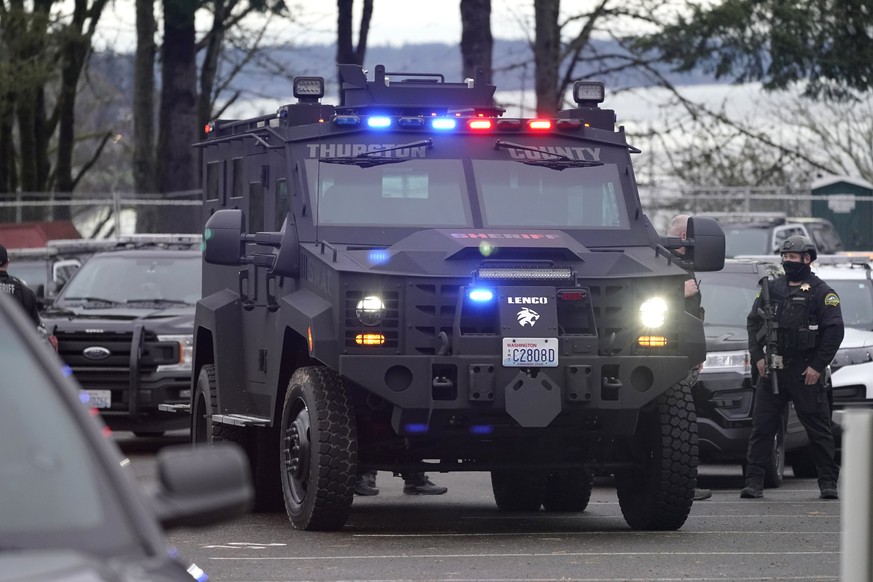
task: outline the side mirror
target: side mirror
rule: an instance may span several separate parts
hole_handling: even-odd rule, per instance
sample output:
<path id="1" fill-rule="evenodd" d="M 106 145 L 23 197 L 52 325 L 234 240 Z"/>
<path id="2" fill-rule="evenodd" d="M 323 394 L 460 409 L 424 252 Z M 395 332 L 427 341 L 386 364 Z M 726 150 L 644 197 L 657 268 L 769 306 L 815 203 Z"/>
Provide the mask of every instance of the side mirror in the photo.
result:
<path id="1" fill-rule="evenodd" d="M 216 211 L 206 222 L 203 239 L 203 253 L 204 259 L 207 263 L 221 265 L 238 266 L 242 264 L 243 246 L 243 214 L 241 210 L 234 209 Z"/>
<path id="2" fill-rule="evenodd" d="M 295 223 L 286 217 L 282 227 L 280 243 L 276 251 L 275 263 L 270 271 L 277 276 L 296 277 L 299 273 L 300 260 L 299 245 L 299 240 Z"/>
<path id="3" fill-rule="evenodd" d="M 694 270 L 703 272 L 720 270 L 724 267 L 725 255 L 725 239 L 724 232 L 716 219 L 700 216 L 702 217 L 689 217 L 686 230 L 686 237 L 694 241 L 694 246 L 688 249 L 693 265 Z"/>
<path id="4" fill-rule="evenodd" d="M 244 515 L 253 507 L 254 493 L 248 460 L 239 446 L 232 443 L 225 443 L 220 445 L 192 448 L 188 445 L 180 445 L 163 448 L 157 455 L 158 489 L 151 501 L 161 524 L 167 529 L 185 526 L 205 526 L 229 520 Z"/>

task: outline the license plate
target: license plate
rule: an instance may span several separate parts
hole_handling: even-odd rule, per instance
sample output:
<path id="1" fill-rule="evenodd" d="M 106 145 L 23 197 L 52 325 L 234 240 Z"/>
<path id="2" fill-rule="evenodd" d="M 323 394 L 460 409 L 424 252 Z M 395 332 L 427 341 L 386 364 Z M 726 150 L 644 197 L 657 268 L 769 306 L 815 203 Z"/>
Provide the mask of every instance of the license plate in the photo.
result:
<path id="1" fill-rule="evenodd" d="M 558 338 L 503 338 L 503 367 L 558 367 Z"/>
<path id="2" fill-rule="evenodd" d="M 82 395 L 86 395 L 88 399 L 82 398 L 82 399 L 88 407 L 102 409 L 111 407 L 111 391 L 107 390 L 83 390 L 79 393 Z"/>

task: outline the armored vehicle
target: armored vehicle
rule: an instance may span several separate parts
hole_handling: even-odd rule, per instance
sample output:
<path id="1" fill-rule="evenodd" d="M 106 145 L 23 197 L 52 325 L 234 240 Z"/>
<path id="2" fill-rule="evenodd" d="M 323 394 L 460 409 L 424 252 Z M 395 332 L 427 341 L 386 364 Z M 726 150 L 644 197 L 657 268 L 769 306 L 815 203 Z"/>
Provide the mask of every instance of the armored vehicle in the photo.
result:
<path id="1" fill-rule="evenodd" d="M 632 529 L 681 528 L 690 510 L 697 472 L 697 439 L 694 407 L 687 378 L 690 367 L 706 358 L 701 320 L 684 312 L 683 284 L 689 269 L 720 270 L 724 261 L 724 235 L 714 219 L 690 219 L 687 239 L 660 239 L 641 207 L 624 130 L 614 128 L 615 112 L 601 108 L 603 83 L 577 83 L 573 89 L 578 106 L 549 118 L 505 119 L 482 75 L 461 83 L 446 82 L 442 75 L 391 73 L 377 65 L 373 81 L 359 66 L 340 65 L 340 105 L 324 105 L 322 78 L 295 78 L 295 103 L 254 119 L 215 121 L 201 144 L 205 209 L 203 292 L 195 317 L 192 435 L 196 444 L 231 439 L 248 450 L 261 509 L 282 502 L 294 527 L 319 531 L 341 528 L 350 512 L 356 473 L 363 470 L 490 471 L 498 510 L 582 511 L 588 504 L 594 473 L 614 473 L 622 512 Z"/>
<path id="2" fill-rule="evenodd" d="M 80 267 L 42 316 L 46 329 L 57 338 L 59 354 L 83 388 L 82 398 L 98 411 L 110 429 L 132 431 L 138 436 L 157 436 L 168 430 L 189 428 L 188 418 L 158 409 L 161 404 L 182 405 L 190 401 L 194 306 L 201 295 L 201 239 L 199 235 L 135 235 L 100 243 L 101 248 Z"/>

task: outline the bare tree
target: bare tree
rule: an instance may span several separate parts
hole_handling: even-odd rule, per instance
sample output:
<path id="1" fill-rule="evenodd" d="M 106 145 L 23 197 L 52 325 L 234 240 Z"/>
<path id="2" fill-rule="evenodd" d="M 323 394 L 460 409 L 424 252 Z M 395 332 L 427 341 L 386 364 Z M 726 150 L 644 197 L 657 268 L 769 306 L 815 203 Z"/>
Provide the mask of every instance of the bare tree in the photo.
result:
<path id="1" fill-rule="evenodd" d="M 136 22 L 137 40 L 134 69 L 134 89 L 133 102 L 134 136 L 133 169 L 135 191 L 139 193 L 152 193 L 157 191 L 155 160 L 154 114 L 155 94 L 154 72 L 157 47 L 155 37 L 157 29 L 154 11 L 154 0 L 136 0 Z"/>
<path id="2" fill-rule="evenodd" d="M 337 26 L 337 45 L 336 60 L 337 64 L 354 64 L 363 65 L 366 52 L 368 36 L 373 7 L 373 0 L 364 0 L 359 30 L 357 47 L 353 41 L 353 10 L 354 0 L 337 0 L 338 15 Z"/>
<path id="3" fill-rule="evenodd" d="M 560 37 L 561 29 L 558 21 L 560 6 L 560 0 L 534 0 L 535 20 L 535 36 L 533 49 L 536 74 L 535 83 L 536 107 L 538 116 L 553 116 L 559 104 L 558 70 L 560 59 Z"/>
<path id="4" fill-rule="evenodd" d="M 476 78 L 475 72 L 477 67 L 483 67 L 485 71 L 485 79 L 489 84 L 492 79 L 492 63 L 493 41 L 490 22 L 491 8 L 491 0 L 461 0 L 460 7 L 462 26 L 461 49 L 463 78 Z"/>

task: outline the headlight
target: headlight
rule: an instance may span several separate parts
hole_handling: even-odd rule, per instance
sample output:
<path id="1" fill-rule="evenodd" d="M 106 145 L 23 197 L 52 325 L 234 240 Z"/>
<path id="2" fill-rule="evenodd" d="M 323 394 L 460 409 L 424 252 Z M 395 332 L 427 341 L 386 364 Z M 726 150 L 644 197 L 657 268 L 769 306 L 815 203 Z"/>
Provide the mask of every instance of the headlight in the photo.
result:
<path id="1" fill-rule="evenodd" d="M 873 361 L 873 347 L 863 347 L 839 349 L 837 352 L 831 365 L 835 368 L 843 367 L 843 366 L 868 362 Z"/>
<path id="2" fill-rule="evenodd" d="M 157 339 L 162 342 L 177 342 L 179 345 L 179 359 L 177 363 L 173 364 L 159 365 L 156 371 L 161 372 L 178 371 L 176 372 L 192 371 L 193 349 L 193 335 L 159 335 Z"/>
<path id="3" fill-rule="evenodd" d="M 751 374 L 750 355 L 748 351 L 728 351 L 726 352 L 712 352 L 707 354 L 702 372 L 711 371 L 733 371 L 738 373 Z"/>
<path id="4" fill-rule="evenodd" d="M 657 328 L 663 325 L 666 319 L 668 308 L 667 303 L 661 298 L 652 298 L 643 302 L 640 307 L 640 316 L 642 325 L 647 328 Z"/>
<path id="5" fill-rule="evenodd" d="M 361 323 L 366 326 L 375 326 L 381 323 L 385 315 L 385 306 L 380 297 L 374 296 L 366 296 L 356 304 L 356 316 Z"/>

